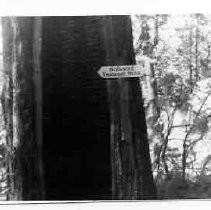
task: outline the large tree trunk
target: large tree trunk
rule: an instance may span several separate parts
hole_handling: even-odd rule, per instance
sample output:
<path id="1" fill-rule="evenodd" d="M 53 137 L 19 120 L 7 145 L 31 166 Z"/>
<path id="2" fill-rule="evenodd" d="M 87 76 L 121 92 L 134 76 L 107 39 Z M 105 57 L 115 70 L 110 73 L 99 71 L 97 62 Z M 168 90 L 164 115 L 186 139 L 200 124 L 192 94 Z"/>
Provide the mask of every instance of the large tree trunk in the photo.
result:
<path id="1" fill-rule="evenodd" d="M 41 144 L 40 135 L 37 135 L 39 129 L 37 127 L 38 116 L 40 112 L 37 109 L 37 93 L 38 89 L 37 81 L 38 77 L 37 74 L 39 67 L 39 45 L 36 40 L 39 36 L 40 25 L 36 18 L 24 17 L 10 17 L 6 18 L 3 18 L 4 61 L 5 69 L 9 76 L 9 83 L 10 100 L 8 103 L 8 126 L 11 127 L 10 132 L 10 140 L 8 143 L 11 148 L 16 147 L 15 160 L 12 161 L 13 167 L 13 171 L 14 175 L 13 180 L 14 183 L 8 182 L 16 193 L 16 197 L 11 197 L 8 199 L 15 199 L 30 200 L 43 199 L 43 189 L 41 151 Z"/>
<path id="2" fill-rule="evenodd" d="M 111 131 L 111 139 L 112 183 L 112 187 L 113 199 L 156 199 L 156 189 L 153 180 L 149 151 L 149 148 L 146 129 L 145 115 L 143 106 L 139 79 L 135 78 L 131 79 L 120 79 L 108 80 L 107 83 L 110 105 Z M 105 17 L 103 22 L 106 54 L 107 59 L 106 62 L 107 65 L 129 65 L 135 63 L 132 41 L 132 37 L 131 22 L 129 16 L 111 16 L 109 17 Z"/>
<path id="3" fill-rule="evenodd" d="M 12 164 L 13 160 L 12 161 L 13 145 L 13 74 L 12 76 L 13 70 L 13 66 L 10 64 L 14 61 L 13 50 L 13 43 L 14 31 L 10 30 L 6 34 L 4 30 L 3 31 L 3 37 L 7 36 L 7 39 L 4 39 L 3 46 L 4 46 L 3 67 L 3 74 L 4 78 L 2 91 L 1 96 L 1 101 L 4 119 L 4 123 L 6 132 L 6 144 L 8 148 L 8 153 L 6 163 L 7 171 L 8 175 L 7 180 L 7 185 L 9 189 L 9 191 L 7 194 L 7 198 L 8 200 L 12 200 L 16 197 L 14 187 L 14 177 L 13 172 L 14 172 Z M 12 22 L 10 21 L 6 21 L 2 20 L 3 29 L 7 29 L 12 27 Z"/>
<path id="4" fill-rule="evenodd" d="M 110 130 L 109 113 L 106 88 L 106 82 L 99 77 L 97 72 L 100 67 L 105 64 L 104 50 L 102 44 L 102 32 L 101 17 L 97 16 L 78 16 L 74 17 L 43 17 L 42 58 L 43 98 L 43 141 L 46 199 L 51 200 L 94 200 L 111 199 L 111 190 L 110 143 Z"/>
<path id="5" fill-rule="evenodd" d="M 131 23 L 129 16 L 108 16 L 104 17 L 87 17 L 43 18 L 43 32 L 41 32 L 41 19 L 32 17 L 4 18 L 4 48 L 5 54 L 4 63 L 12 78 L 12 103 L 10 100 L 10 119 L 13 127 L 11 136 L 13 140 L 12 144 L 17 148 L 15 156 L 15 165 L 14 188 L 18 194 L 17 199 L 30 200 L 44 200 L 44 193 L 42 165 L 42 149 L 45 153 L 45 179 L 48 184 L 46 188 L 46 198 L 68 199 L 85 197 L 86 198 L 99 198 L 96 193 L 104 195 L 109 185 L 108 174 L 109 147 L 109 120 L 107 116 L 107 102 L 105 81 L 98 77 L 97 71 L 103 63 L 109 65 L 134 64 Z M 112 172 L 113 199 L 151 199 L 156 198 L 156 189 L 153 182 L 146 129 L 145 117 L 139 81 L 136 77 L 132 79 L 126 79 L 108 80 L 107 85 L 110 105 Z M 42 63 L 43 91 L 41 80 L 40 63 Z M 42 148 L 42 136 L 45 136 L 44 145 Z M 40 61 L 41 45 L 42 49 L 42 62 Z M 43 93 L 43 112 L 42 109 L 42 91 Z M 41 34 L 44 42 L 41 44 Z M 101 187 L 105 191 L 101 193 Z M 42 111 L 44 115 L 41 119 Z M 44 128 L 42 133 L 42 123 Z"/>

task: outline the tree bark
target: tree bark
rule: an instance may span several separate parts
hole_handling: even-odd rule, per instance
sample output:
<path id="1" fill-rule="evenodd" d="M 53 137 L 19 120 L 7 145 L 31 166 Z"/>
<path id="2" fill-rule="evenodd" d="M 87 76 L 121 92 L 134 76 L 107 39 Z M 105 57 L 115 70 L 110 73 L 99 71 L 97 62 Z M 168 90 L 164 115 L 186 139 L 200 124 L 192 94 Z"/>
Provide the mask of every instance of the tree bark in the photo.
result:
<path id="1" fill-rule="evenodd" d="M 39 200 L 43 199 L 43 183 L 41 159 L 40 132 L 38 132 L 38 124 L 40 112 L 37 108 L 37 103 L 41 102 L 37 98 L 37 91 L 35 83 L 41 79 L 37 77 L 37 72 L 39 69 L 39 52 L 40 54 L 39 44 L 36 40 L 40 30 L 37 20 L 31 17 L 5 17 L 3 20 L 3 27 L 4 53 L 4 59 L 5 69 L 11 77 L 9 84 L 12 82 L 12 86 L 10 89 L 13 99 L 9 104 L 12 108 L 9 108 L 10 112 L 10 118 L 11 123 L 7 122 L 8 125 L 12 123 L 13 131 L 12 129 L 13 134 L 11 142 L 12 146 L 16 148 L 14 156 L 15 160 L 13 160 L 14 184 L 14 190 L 16 193 L 16 198 L 12 197 L 8 199 L 29 200 Z"/>
<path id="2" fill-rule="evenodd" d="M 107 81 L 108 92 L 110 105 L 111 135 L 112 186 L 113 199 L 156 199 L 156 188 L 154 184 L 151 167 L 148 142 L 146 130 L 145 114 L 142 102 L 140 83 L 139 79 L 135 78 L 131 79 L 128 78 L 124 79 L 111 79 Z M 132 41 L 132 34 L 130 18 L 127 16 L 106 16 L 103 20 L 106 60 L 106 65 L 129 65 L 135 63 Z"/>
<path id="3" fill-rule="evenodd" d="M 13 80 L 13 66 L 10 64 L 13 63 L 15 59 L 13 55 L 14 50 L 13 43 L 14 35 L 14 31 L 10 30 L 6 33 L 4 29 L 3 31 L 3 37 L 7 37 L 7 39 L 3 39 L 3 45 L 4 51 L 3 58 L 4 80 L 3 88 L 1 97 L 2 109 L 3 109 L 4 121 L 6 132 L 6 143 L 9 150 L 8 149 L 7 162 L 6 160 L 7 167 L 7 171 L 8 175 L 7 180 L 7 185 L 9 189 L 9 191 L 7 194 L 7 199 L 9 200 L 13 200 L 15 196 L 14 185 L 14 173 L 12 155 L 11 156 L 13 149 L 13 130 L 14 132 L 13 125 L 13 103 L 14 99 L 13 94 L 14 89 Z M 2 24 L 3 28 L 8 29 L 12 27 L 12 21 L 9 20 L 11 19 L 5 20 L 3 17 Z"/>

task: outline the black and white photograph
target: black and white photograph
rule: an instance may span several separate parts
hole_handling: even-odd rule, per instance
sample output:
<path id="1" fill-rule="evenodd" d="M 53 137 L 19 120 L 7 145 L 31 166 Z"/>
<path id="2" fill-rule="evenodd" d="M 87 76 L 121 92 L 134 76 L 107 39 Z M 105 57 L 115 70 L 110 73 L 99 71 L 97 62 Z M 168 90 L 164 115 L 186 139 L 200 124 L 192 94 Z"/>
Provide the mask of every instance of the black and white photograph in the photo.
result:
<path id="1" fill-rule="evenodd" d="M 130 201 L 154 201 L 210 199 L 211 195 L 211 13 L 191 13 L 175 14 L 167 13 L 147 14 L 142 13 L 125 15 L 36 16 L 0 16 L 0 201 Z"/>

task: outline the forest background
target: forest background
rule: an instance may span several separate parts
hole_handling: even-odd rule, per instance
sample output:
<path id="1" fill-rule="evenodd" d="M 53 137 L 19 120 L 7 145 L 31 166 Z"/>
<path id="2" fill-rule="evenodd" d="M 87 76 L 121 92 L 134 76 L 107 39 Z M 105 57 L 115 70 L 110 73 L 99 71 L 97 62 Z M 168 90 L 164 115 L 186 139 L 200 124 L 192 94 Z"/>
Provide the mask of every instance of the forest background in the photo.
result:
<path id="1" fill-rule="evenodd" d="M 210 106 L 211 102 L 211 50 L 211 16 L 200 14 L 189 14 L 185 15 L 137 15 L 132 17 L 133 23 L 134 43 L 137 62 L 142 59 L 149 59 L 151 62 L 151 69 L 141 78 L 142 90 L 145 103 L 146 116 L 152 163 L 153 172 L 158 191 L 158 195 L 161 199 L 166 198 L 210 198 L 211 194 L 211 155 L 210 122 L 211 110 Z"/>

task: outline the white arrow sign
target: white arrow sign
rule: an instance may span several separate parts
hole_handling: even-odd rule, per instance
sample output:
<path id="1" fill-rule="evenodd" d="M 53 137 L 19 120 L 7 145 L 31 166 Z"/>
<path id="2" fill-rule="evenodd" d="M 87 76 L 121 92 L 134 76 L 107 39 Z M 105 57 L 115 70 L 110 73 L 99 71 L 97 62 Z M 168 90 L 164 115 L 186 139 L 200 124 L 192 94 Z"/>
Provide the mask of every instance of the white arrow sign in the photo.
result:
<path id="1" fill-rule="evenodd" d="M 103 66 L 99 69 L 98 74 L 103 78 L 108 78 L 106 79 L 113 78 L 121 78 L 136 77 L 140 77 L 143 75 L 144 71 L 148 66 L 149 68 L 149 63 L 144 61 L 140 62 L 139 61 L 139 65 L 133 65 L 115 66 Z"/>

